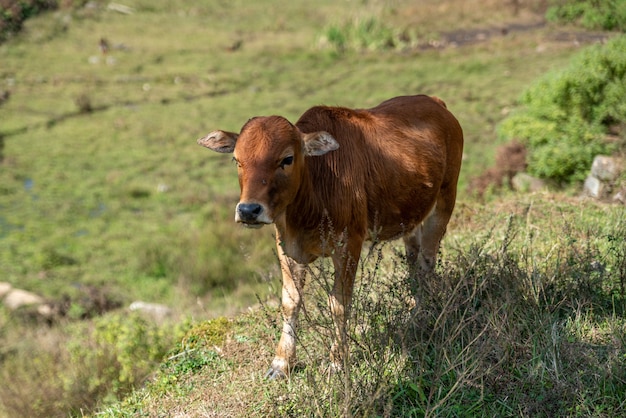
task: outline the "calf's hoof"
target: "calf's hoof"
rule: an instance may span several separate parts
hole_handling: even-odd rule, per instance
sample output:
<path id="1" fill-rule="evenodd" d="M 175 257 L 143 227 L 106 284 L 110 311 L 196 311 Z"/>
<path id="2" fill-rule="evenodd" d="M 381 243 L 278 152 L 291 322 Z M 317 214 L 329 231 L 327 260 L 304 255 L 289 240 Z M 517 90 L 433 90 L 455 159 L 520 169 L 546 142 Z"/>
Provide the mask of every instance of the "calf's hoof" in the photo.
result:
<path id="1" fill-rule="evenodd" d="M 286 378 L 287 376 L 283 370 L 276 368 L 272 366 L 265 375 L 265 379 L 270 380 L 277 380 Z"/>
<path id="2" fill-rule="evenodd" d="M 269 380 L 274 380 L 286 378 L 288 376 L 290 369 L 290 363 L 283 358 L 278 356 L 276 356 L 272 362 L 270 368 L 266 374 L 265 373 L 265 378 Z"/>

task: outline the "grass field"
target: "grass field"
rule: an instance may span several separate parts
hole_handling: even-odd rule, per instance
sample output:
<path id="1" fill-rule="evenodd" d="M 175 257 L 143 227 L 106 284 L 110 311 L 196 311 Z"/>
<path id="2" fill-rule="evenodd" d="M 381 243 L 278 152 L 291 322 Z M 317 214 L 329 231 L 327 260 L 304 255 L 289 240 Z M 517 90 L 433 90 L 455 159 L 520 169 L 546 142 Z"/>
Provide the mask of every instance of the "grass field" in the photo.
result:
<path id="1" fill-rule="evenodd" d="M 513 253 L 516 265 L 536 257 L 544 264 L 534 266 L 542 275 L 571 280 L 572 271 L 554 267 L 565 262 L 581 267 L 594 261 L 584 254 L 602 255 L 608 273 L 602 276 L 604 293 L 579 310 L 573 306 L 558 318 L 550 315 L 558 302 L 532 305 L 540 316 L 515 320 L 544 331 L 556 323 L 567 343 L 605 351 L 606 357 L 572 358 L 581 364 L 596 373 L 624 362 L 622 300 L 615 283 L 622 254 L 609 237 L 624 237 L 623 209 L 578 200 L 573 190 L 526 196 L 507 194 L 478 203 L 466 190 L 470 180 L 494 162 L 497 124 L 514 109 L 520 93 L 539 75 L 564 67 L 572 55 L 604 34 L 541 24 L 544 2 L 399 0 L 343 1 L 231 1 L 169 2 L 159 1 L 125 1 L 126 10 L 98 1 L 28 19 L 24 31 L 0 45 L 0 90 L 11 94 L 0 107 L 0 279 L 67 306 L 67 313 L 51 326 L 39 324 L 28 311 L 13 313 L 0 307 L 0 376 L 18 381 L 21 389 L 0 391 L 0 414 L 78 415 L 109 404 L 143 382 L 163 354 L 178 343 L 187 323 L 239 313 L 260 300 L 274 302 L 280 285 L 270 229 L 244 230 L 234 225 L 232 212 L 238 196 L 236 173 L 230 159 L 198 148 L 195 139 L 216 128 L 237 131 L 250 116 L 280 114 L 293 121 L 309 107 L 318 104 L 370 107 L 392 96 L 423 93 L 441 96 L 464 127 L 466 142 L 458 206 L 441 253 L 444 266 L 476 247 L 493 256 Z M 565 399 L 587 382 L 583 377 L 551 392 L 564 378 L 525 379 L 532 373 L 541 373 L 547 343 L 530 332 L 520 344 L 525 367 L 507 363 L 517 379 L 499 393 L 478 394 L 496 376 L 484 372 L 458 384 L 449 374 L 450 397 L 421 393 L 437 380 L 419 381 L 406 356 L 390 345 L 386 378 L 377 380 L 362 369 L 355 375 L 373 383 L 342 397 L 330 391 L 323 404 L 302 405 L 323 381 L 310 367 L 323 356 L 323 332 L 310 334 L 312 355 L 304 372 L 290 382 L 266 385 L 260 381 L 276 337 L 276 310 L 270 306 L 238 318 L 219 332 L 225 339 L 199 347 L 200 358 L 180 356 L 190 363 L 169 361 L 151 388 L 107 409 L 112 416 L 157 415 L 173 410 L 191 416 L 297 415 L 300 406 L 306 416 L 351 410 L 355 415 L 403 410 L 419 416 L 435 414 L 455 400 L 466 409 L 446 415 L 470 415 L 472 406 L 497 415 L 511 407 L 510 415 L 534 416 L 522 391 L 532 383 L 542 388 L 535 394 Z M 125 345 L 112 328 L 90 315 L 85 289 L 95 289 L 114 306 L 127 306 L 136 299 L 171 306 L 175 314 L 165 326 L 111 319 L 111 323 L 132 333 L 153 332 L 160 352 L 150 352 L 147 338 L 141 346 Z M 96 361 L 83 351 L 105 349 L 107 340 L 126 354 L 136 350 L 155 360 L 118 388 L 96 383 L 86 370 L 61 371 L 65 361 Z M 625 410 L 623 393 L 615 402 L 581 400 L 571 414 L 602 416 L 602 404 L 610 414 Z M 351 30 L 366 46 L 336 48 L 328 41 Z M 506 223 L 512 215 L 518 240 L 505 251 Z M 367 392 L 383 381 L 403 396 L 383 394 L 378 398 Z M 34 376 L 47 377 L 58 387 L 36 386 Z M 403 276 L 389 260 L 382 276 Z M 614 380 L 604 379 L 621 391 L 624 375 L 616 372 Z M 406 380 L 389 380 L 391 371 L 402 372 Z M 385 29 L 368 33 L 368 20 Z M 116 357 L 115 364 L 133 363 L 132 357 Z M 458 393 L 469 395 L 474 403 L 460 402 Z M 605 306 L 615 296 L 615 316 Z M 91 388 L 86 395 L 75 388 L 82 383 Z M 108 44 L 106 55 L 99 47 L 102 37 Z M 423 399 L 411 411 L 410 398 Z M 385 261 L 396 250 L 385 246 Z M 206 341 L 206 329 L 193 339 Z M 426 331 L 407 326 L 416 335 Z M 458 269 L 445 267 L 454 278 Z M 334 404 L 347 398 L 351 405 Z M 361 400 L 382 399 L 370 405 Z M 515 302 L 531 296 L 523 292 Z M 70 352 L 63 347 L 83 347 Z"/>

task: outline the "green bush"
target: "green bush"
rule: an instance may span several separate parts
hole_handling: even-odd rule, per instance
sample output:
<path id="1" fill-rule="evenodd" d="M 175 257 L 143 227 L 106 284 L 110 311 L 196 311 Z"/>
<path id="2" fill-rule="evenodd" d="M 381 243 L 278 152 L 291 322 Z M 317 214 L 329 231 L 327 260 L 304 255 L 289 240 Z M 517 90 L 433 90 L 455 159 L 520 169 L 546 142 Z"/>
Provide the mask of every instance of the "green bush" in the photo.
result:
<path id="1" fill-rule="evenodd" d="M 10 34 L 15 33 L 20 31 L 25 20 L 42 12 L 43 11 L 57 8 L 57 2 L 53 0 L 23 0 L 19 1 L 13 0 L 0 0 L 0 42 L 8 38 Z"/>
<path id="2" fill-rule="evenodd" d="M 611 126 L 626 123 L 626 74 L 626 35 L 609 40 L 606 45 L 590 47 L 574 58 L 569 67 L 560 72 L 547 75 L 524 92 L 521 98 L 522 109 L 505 120 L 499 127 L 499 135 L 505 139 L 519 139 L 529 148 L 528 169 L 532 174 L 561 183 L 568 183 L 583 180 L 595 155 L 612 152 L 617 144 L 606 141 L 606 134 Z"/>
<path id="3" fill-rule="evenodd" d="M 596 29 L 615 30 L 626 31 L 626 3 L 622 0 L 596 0 L 592 1 L 584 0 L 553 0 L 551 5 L 546 12 L 546 17 L 549 21 L 565 23 L 577 23 L 589 29 Z"/>
<path id="4" fill-rule="evenodd" d="M 120 312 L 107 314 L 91 321 L 71 322 L 62 327 L 54 325 L 33 330 L 25 329 L 2 311 L 0 306 L 0 361 L 2 365 L 0 372 L 0 416 L 32 417 L 36 416 L 49 417 L 83 416 L 99 405 L 119 399 L 141 385 L 152 374 L 167 352 L 182 336 L 188 325 L 186 321 L 178 325 L 158 325 L 147 320 L 135 313 Z"/>

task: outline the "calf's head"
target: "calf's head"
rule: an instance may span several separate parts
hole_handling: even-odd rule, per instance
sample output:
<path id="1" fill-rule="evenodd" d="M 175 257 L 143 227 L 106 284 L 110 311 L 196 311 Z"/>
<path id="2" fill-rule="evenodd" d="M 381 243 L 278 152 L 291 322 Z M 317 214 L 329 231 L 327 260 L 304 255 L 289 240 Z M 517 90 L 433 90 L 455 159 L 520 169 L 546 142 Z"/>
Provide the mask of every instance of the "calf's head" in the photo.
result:
<path id="1" fill-rule="evenodd" d="M 243 127 L 240 134 L 217 130 L 198 140 L 198 144 L 217 152 L 234 154 L 233 158 L 237 165 L 241 193 L 239 202 L 236 207 L 235 220 L 249 227 L 257 228 L 274 222 L 294 199 L 300 186 L 306 163 L 305 156 L 320 156 L 339 148 L 337 141 L 327 132 L 321 131 L 310 133 L 303 133 L 283 117 L 277 116 L 251 118 Z"/>

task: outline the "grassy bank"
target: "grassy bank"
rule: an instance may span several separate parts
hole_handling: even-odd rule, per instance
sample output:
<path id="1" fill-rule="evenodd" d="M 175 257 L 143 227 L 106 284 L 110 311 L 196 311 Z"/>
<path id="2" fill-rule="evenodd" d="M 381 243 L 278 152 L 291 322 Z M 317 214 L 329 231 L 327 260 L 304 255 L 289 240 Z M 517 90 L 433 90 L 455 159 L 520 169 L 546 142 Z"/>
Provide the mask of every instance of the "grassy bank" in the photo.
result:
<path id="1" fill-rule="evenodd" d="M 418 307 L 412 311 L 406 305 L 411 286 L 404 265 L 393 262 L 394 245 L 373 250 L 363 263 L 350 325 L 351 357 L 344 371 L 329 374 L 328 350 L 332 342 L 330 318 L 323 289 L 330 287 L 328 270 L 316 269 L 307 292 L 306 311 L 301 322 L 299 366 L 287 381 L 267 382 L 262 377 L 273 355 L 273 346 L 280 331 L 279 310 L 270 306 L 234 318 L 209 321 L 191 329 L 162 364 L 153 381 L 121 403 L 103 409 L 98 416 L 159 416 L 166 413 L 193 417 L 208 416 L 316 416 L 393 416 L 401 417 L 452 416 L 615 416 L 624 413 L 626 382 L 624 363 L 626 324 L 624 320 L 626 275 L 625 226 L 622 208 L 608 208 L 559 196 L 538 195 L 517 201 L 497 200 L 488 207 L 461 207 L 462 221 L 448 237 L 436 276 L 418 284 Z"/>

